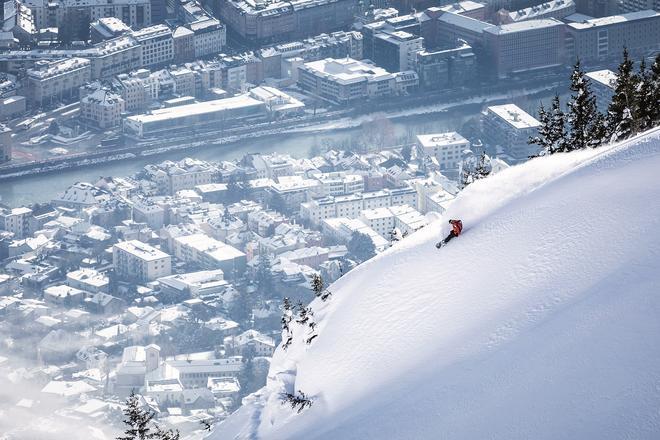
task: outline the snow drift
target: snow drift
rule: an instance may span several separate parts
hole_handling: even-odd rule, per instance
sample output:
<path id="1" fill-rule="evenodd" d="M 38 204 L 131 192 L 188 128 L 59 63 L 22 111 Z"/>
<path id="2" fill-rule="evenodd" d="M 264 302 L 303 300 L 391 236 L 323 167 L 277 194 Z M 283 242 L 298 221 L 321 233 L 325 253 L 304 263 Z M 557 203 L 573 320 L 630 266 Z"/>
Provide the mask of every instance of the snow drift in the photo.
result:
<path id="1" fill-rule="evenodd" d="M 329 303 L 313 302 L 319 337 L 309 346 L 303 343 L 303 328 L 296 328 L 293 347 L 275 352 L 267 386 L 247 399 L 246 405 L 216 429 L 209 438 L 318 439 L 555 439 L 559 438 L 654 439 L 660 438 L 660 130 L 654 130 L 624 143 L 610 147 L 536 159 L 469 186 L 441 219 L 351 272 L 329 288 L 334 293 Z M 301 390 L 314 399 L 313 406 L 299 414 L 281 403 L 280 393 Z M 447 218 L 463 218 L 464 234 L 439 251 L 432 245 L 448 232 Z"/>

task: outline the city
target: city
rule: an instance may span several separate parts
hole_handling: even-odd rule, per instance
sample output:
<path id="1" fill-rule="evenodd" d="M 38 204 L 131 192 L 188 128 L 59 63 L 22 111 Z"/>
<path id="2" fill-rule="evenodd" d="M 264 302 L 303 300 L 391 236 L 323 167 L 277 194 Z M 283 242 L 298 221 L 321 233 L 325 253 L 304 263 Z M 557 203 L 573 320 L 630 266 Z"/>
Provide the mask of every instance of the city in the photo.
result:
<path id="1" fill-rule="evenodd" d="M 524 0 L 448 1 L 418 0 L 53 0 L 4 0 L 0 44 L 0 389 L 0 439 L 133 439 L 127 430 L 144 414 L 160 439 L 297 438 L 300 431 L 288 430 L 290 414 L 306 414 L 321 398 L 298 387 L 296 370 L 321 339 L 338 294 L 348 283 L 390 258 L 405 266 L 407 250 L 458 217 L 486 210 L 518 194 L 535 191 L 570 166 L 550 156 L 588 157 L 579 150 L 603 148 L 655 130 L 660 121 L 660 1 Z M 533 315 L 555 301 L 546 298 L 523 314 Z M 387 438 L 431 438 L 408 431 Z M 483 190 L 485 182 L 505 182 L 493 190 Z M 531 252 L 514 272 L 542 253 Z M 274 406 L 273 401 L 289 403 L 292 411 Z"/>

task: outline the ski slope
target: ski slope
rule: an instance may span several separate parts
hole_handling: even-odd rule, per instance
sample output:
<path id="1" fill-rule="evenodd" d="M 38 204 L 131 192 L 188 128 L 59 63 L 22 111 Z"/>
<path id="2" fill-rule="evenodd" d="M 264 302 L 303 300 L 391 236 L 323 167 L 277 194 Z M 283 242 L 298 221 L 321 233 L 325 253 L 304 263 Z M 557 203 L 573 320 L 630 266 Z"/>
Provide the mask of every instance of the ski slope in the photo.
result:
<path id="1" fill-rule="evenodd" d="M 313 302 L 319 337 L 309 347 L 302 342 L 304 329 L 296 327 L 293 347 L 276 350 L 266 387 L 248 398 L 246 404 L 208 436 L 212 439 L 553 439 L 660 439 L 660 129 L 619 145 L 537 159 L 472 184 L 456 200 L 442 219 L 414 234 L 381 255 L 355 269 L 329 288 L 334 293 L 329 303 Z M 280 393 L 296 389 L 314 398 L 313 406 L 298 414 L 280 402 Z M 439 251 L 432 245 L 448 232 L 447 218 L 461 218 L 466 228 L 464 234 Z"/>

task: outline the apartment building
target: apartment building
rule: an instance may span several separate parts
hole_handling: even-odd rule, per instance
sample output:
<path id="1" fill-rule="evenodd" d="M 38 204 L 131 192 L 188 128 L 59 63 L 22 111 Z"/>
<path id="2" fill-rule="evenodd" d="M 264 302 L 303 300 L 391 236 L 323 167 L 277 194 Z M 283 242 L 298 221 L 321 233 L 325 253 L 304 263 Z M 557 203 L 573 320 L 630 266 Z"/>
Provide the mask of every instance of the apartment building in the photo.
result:
<path id="1" fill-rule="evenodd" d="M 459 134 L 455 132 L 419 135 L 417 137 L 417 144 L 421 151 L 427 156 L 435 157 L 441 170 L 458 169 L 461 162 L 463 149 L 469 149 L 470 145 L 469 141 Z"/>
<path id="2" fill-rule="evenodd" d="M 110 78 L 119 74 L 140 68 L 143 64 L 142 55 L 142 47 L 138 41 L 131 35 L 125 35 L 120 37 L 108 40 L 95 45 L 93 50 L 88 55 L 91 61 L 91 75 L 93 79 L 101 79 Z"/>
<path id="3" fill-rule="evenodd" d="M 80 101 L 80 118 L 92 124 L 101 129 L 113 128 L 121 125 L 121 116 L 125 109 L 125 103 L 121 96 L 107 89 L 103 88 L 83 97 Z"/>
<path id="4" fill-rule="evenodd" d="M 424 50 L 417 53 L 416 71 L 419 77 L 420 88 L 432 90 L 451 88 L 464 85 L 469 85 L 475 80 L 477 72 L 477 59 L 471 46 L 462 41 L 457 47 L 449 49 L 445 49 L 430 51 Z"/>
<path id="5" fill-rule="evenodd" d="M 409 205 L 415 207 L 417 206 L 417 193 L 414 189 L 407 187 L 402 188 L 388 189 L 372 192 L 350 194 L 336 197 L 330 196 L 311 200 L 300 205 L 300 216 L 316 224 L 320 224 L 323 220 L 336 217 L 340 217 L 352 219 L 357 219 L 363 210 L 389 207 L 399 205 Z"/>
<path id="6" fill-rule="evenodd" d="M 117 275 L 121 278 L 143 282 L 153 281 L 161 277 L 167 276 L 171 274 L 171 256 L 164 252 L 138 240 L 132 240 L 117 243 L 113 247 L 113 266 Z"/>
<path id="7" fill-rule="evenodd" d="M 77 96 L 79 87 L 90 81 L 92 72 L 90 60 L 82 58 L 71 58 L 54 61 L 40 61 L 36 63 L 34 69 L 27 69 L 27 98 L 31 105 L 35 106 L 39 106 L 50 103 L 54 101 L 70 98 Z"/>
<path id="8" fill-rule="evenodd" d="M 490 55 L 496 74 L 500 77 L 505 77 L 525 71 L 559 66 L 563 62 L 562 45 L 564 38 L 564 24 L 558 20 L 552 18 L 516 22 L 499 26 L 492 26 L 484 29 L 484 43 Z"/>
<path id="9" fill-rule="evenodd" d="M 398 72 L 415 69 L 417 57 L 417 53 L 423 51 L 424 47 L 424 40 L 423 38 L 404 31 L 395 31 L 393 32 L 382 32 L 376 33 L 373 37 L 373 54 L 371 59 L 378 65 L 391 72 Z"/>
<path id="10" fill-rule="evenodd" d="M 220 17 L 234 33 L 248 43 L 254 46 L 312 36 L 324 32 L 329 32 L 349 27 L 353 22 L 357 7 L 357 0 L 294 0 L 290 2 L 285 2 L 278 0 L 269 0 L 261 2 L 256 2 L 249 0 L 228 0 L 219 3 L 218 10 Z"/>
<path id="11" fill-rule="evenodd" d="M 161 24 L 147 27 L 133 33 L 133 37 L 137 40 L 142 47 L 142 65 L 146 67 L 168 63 L 174 61 L 174 48 L 172 31 L 165 25 Z"/>
<path id="12" fill-rule="evenodd" d="M 540 122 L 514 104 L 506 104 L 504 105 L 492 106 L 487 108 L 487 112 L 484 118 L 484 132 L 487 136 L 486 140 L 492 144 L 501 146 L 508 153 L 516 159 L 524 160 L 530 155 L 538 152 L 537 147 L 528 145 L 529 138 L 536 135 Z"/>
<path id="13" fill-rule="evenodd" d="M 32 210 L 26 207 L 22 207 L 9 209 L 0 207 L 0 230 L 4 230 L 13 233 L 16 239 L 20 239 L 24 238 L 28 235 L 30 228 L 30 218 L 32 215 Z"/>
<path id="14" fill-rule="evenodd" d="M 151 4 L 149 0 L 53 0 L 48 2 L 39 0 L 26 0 L 25 4 L 32 12 L 37 30 L 53 27 L 59 27 L 71 24 L 72 16 L 85 17 L 91 22 L 108 17 L 115 17 L 133 29 L 138 29 L 151 24 Z"/>
<path id="15" fill-rule="evenodd" d="M 566 53 L 568 61 L 578 58 L 585 64 L 601 62 L 607 60 L 620 60 L 623 49 L 625 46 L 633 57 L 635 57 L 660 50 L 660 12 L 653 10 L 644 10 L 624 14 L 586 20 L 585 21 L 566 23 Z"/>
<path id="16" fill-rule="evenodd" d="M 589 78 L 591 89 L 595 96 L 598 110 L 602 113 L 606 113 L 613 96 L 617 80 L 617 74 L 611 70 L 606 69 L 602 70 L 594 71 L 586 73 L 586 77 Z"/>
<path id="17" fill-rule="evenodd" d="M 179 259 L 191 263 L 195 263 L 203 269 L 210 270 L 221 269 L 227 279 L 232 279 L 244 272 L 246 265 L 246 255 L 237 249 L 227 244 L 216 240 L 205 234 L 194 234 L 174 238 L 173 242 L 174 254 Z"/>

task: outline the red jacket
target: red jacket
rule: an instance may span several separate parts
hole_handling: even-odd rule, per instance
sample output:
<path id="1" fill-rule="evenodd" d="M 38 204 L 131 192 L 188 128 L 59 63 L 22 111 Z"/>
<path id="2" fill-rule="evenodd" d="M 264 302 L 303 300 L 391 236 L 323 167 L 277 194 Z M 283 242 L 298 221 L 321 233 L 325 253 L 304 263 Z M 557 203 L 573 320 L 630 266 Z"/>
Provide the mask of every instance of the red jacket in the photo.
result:
<path id="1" fill-rule="evenodd" d="M 454 235 L 459 236 L 462 230 L 463 225 L 461 220 L 450 220 L 450 222 L 452 226 L 452 230 L 454 234 Z"/>

